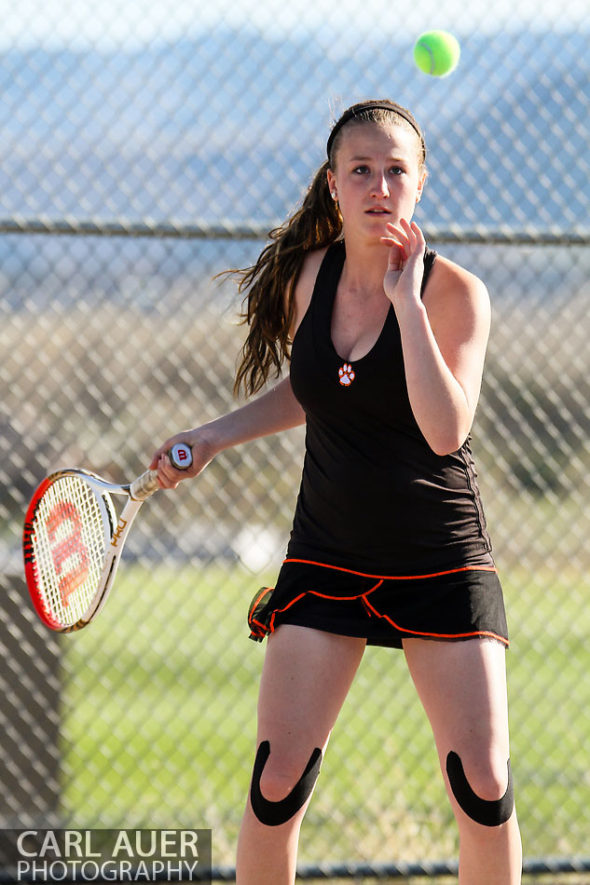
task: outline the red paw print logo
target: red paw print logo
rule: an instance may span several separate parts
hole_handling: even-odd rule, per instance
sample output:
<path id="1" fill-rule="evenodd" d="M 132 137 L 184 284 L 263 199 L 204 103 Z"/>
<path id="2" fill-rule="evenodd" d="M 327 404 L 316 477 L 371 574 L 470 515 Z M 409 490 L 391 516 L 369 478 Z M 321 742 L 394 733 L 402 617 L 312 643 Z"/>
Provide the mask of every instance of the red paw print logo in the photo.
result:
<path id="1" fill-rule="evenodd" d="M 350 364 L 344 363 L 342 367 L 339 370 L 339 383 L 343 386 L 347 387 L 352 383 L 355 377 L 355 373 Z"/>

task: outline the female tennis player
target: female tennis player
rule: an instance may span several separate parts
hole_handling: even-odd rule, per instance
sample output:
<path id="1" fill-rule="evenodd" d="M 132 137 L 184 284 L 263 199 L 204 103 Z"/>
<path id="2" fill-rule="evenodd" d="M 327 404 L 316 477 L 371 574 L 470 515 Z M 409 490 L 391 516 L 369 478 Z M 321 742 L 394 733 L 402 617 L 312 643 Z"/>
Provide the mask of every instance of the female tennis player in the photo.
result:
<path id="1" fill-rule="evenodd" d="M 299 829 L 317 778 L 328 739 L 367 644 L 401 648 L 431 724 L 460 838 L 459 881 L 465 885 L 513 885 L 521 880 L 521 848 L 510 772 L 505 656 L 508 639 L 501 587 L 494 562 L 468 439 L 479 395 L 490 321 L 489 299 L 483 283 L 468 271 L 426 248 L 423 234 L 411 218 L 426 181 L 424 137 L 412 114 L 386 99 L 352 106 L 335 123 L 327 142 L 327 162 L 319 169 L 299 211 L 275 232 L 254 267 L 241 271 L 240 288 L 247 293 L 248 335 L 235 382 L 252 395 L 287 358 L 290 374 L 253 401 L 206 425 L 172 436 L 156 451 L 152 462 L 163 488 L 173 488 L 188 475 L 196 476 L 219 452 L 237 444 L 306 423 L 306 449 L 302 480 L 287 554 L 274 589 L 255 599 L 248 616 L 253 638 L 268 638 L 259 694 L 257 752 L 238 846 L 237 879 L 239 885 L 284 885 L 294 882 Z M 193 467 L 182 473 L 173 468 L 165 452 L 180 441 L 193 446 Z M 395 686 L 380 685 L 384 703 L 395 704 Z"/>

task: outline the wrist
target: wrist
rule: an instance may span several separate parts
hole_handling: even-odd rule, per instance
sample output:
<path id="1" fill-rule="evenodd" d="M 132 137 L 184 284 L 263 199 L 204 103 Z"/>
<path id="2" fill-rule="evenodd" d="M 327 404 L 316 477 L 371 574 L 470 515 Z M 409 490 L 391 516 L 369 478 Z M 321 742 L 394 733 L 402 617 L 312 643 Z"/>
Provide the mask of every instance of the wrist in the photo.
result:
<path id="1" fill-rule="evenodd" d="M 198 446 L 204 457 L 209 461 L 232 444 L 225 438 L 220 425 L 220 418 L 205 424 L 194 430 L 194 444 Z"/>
<path id="2" fill-rule="evenodd" d="M 427 312 L 420 297 L 395 300 L 394 307 L 398 323 L 417 321 L 422 323 L 427 320 Z"/>

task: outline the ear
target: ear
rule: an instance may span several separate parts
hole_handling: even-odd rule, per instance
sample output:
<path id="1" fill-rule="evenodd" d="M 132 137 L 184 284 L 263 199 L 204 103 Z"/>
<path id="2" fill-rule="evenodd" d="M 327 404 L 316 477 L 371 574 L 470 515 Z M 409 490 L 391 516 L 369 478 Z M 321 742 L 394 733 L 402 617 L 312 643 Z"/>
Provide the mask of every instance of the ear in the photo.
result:
<path id="1" fill-rule="evenodd" d="M 419 178 L 416 195 L 416 202 L 419 202 L 421 198 L 423 189 L 426 181 L 427 176 L 427 172 L 428 171 L 424 170 Z"/>
<path id="2" fill-rule="evenodd" d="M 332 170 L 328 168 L 327 171 L 327 177 L 328 185 L 330 193 L 334 200 L 337 200 L 337 190 L 335 180 L 335 176 Z"/>

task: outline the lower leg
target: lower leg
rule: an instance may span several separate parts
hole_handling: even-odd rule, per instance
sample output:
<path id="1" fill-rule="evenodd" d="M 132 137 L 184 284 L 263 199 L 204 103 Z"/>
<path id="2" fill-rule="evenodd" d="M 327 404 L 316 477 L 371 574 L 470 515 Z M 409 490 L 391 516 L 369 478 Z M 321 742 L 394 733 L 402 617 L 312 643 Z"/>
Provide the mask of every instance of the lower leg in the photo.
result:
<path id="1" fill-rule="evenodd" d="M 460 826 L 460 842 L 459 881 L 460 885 L 517 885 L 521 882 L 522 862 L 522 850 L 519 829 L 515 812 L 507 822 L 497 827 L 485 827 L 475 824 Z"/>
<path id="2" fill-rule="evenodd" d="M 261 681 L 258 709 L 258 749 L 267 740 L 270 752 L 263 755 L 263 765 L 255 765 L 253 779 L 260 788 L 255 790 L 254 809 L 249 795 L 238 842 L 236 885 L 293 885 L 295 878 L 299 833 L 317 770 L 305 777 L 316 748 L 324 752 L 332 728 L 363 654 L 365 641 L 285 624 L 269 637 Z"/>
<path id="3" fill-rule="evenodd" d="M 510 764 L 496 753 L 495 758 L 474 755 L 466 758 L 473 786 L 468 778 L 459 755 L 452 750 L 448 754 L 444 766 L 449 795 L 460 830 L 460 882 L 469 885 L 482 882 L 503 883 L 519 883 L 522 860 L 520 837 L 514 807 L 513 785 Z"/>
<path id="4" fill-rule="evenodd" d="M 470 640 L 458 643 L 447 643 L 411 640 L 404 644 L 408 665 L 433 729 L 448 793 L 459 829 L 460 840 L 459 885 L 517 885 L 521 882 L 522 852 L 519 830 L 508 787 L 508 766 L 509 751 L 504 648 L 499 643 L 485 640 Z M 456 754 L 461 761 L 462 778 L 448 764 L 450 754 Z"/>
<path id="5" fill-rule="evenodd" d="M 243 819 L 238 842 L 237 859 L 237 874 L 236 885 L 290 885 L 295 881 L 298 841 L 302 815 L 298 821 L 291 821 L 277 827 L 268 827 L 261 823 L 254 814 L 249 801 Z"/>
<path id="6" fill-rule="evenodd" d="M 292 784 L 292 775 L 275 767 L 269 778 L 265 770 L 271 756 L 270 742 L 266 741 L 260 744 L 255 761 L 249 797 L 238 844 L 239 882 L 276 883 L 289 883 L 294 882 L 299 832 L 302 820 L 318 775 L 323 755 L 320 748 L 315 748 L 303 774 L 296 784 Z"/>

